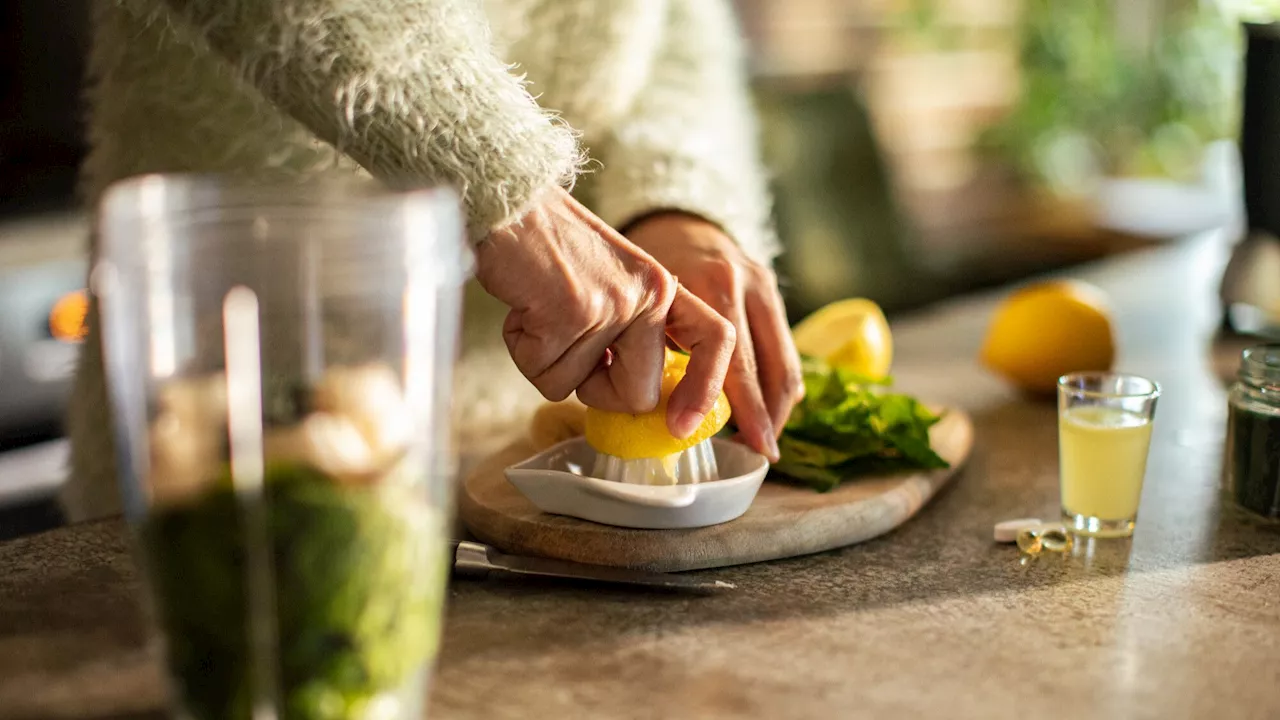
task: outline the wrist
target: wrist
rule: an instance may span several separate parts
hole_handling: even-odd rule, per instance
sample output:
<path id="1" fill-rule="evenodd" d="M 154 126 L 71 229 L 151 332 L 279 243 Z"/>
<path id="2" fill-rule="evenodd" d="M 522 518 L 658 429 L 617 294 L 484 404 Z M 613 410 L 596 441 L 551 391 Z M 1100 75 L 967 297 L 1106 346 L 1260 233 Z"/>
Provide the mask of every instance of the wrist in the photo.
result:
<path id="1" fill-rule="evenodd" d="M 683 210 L 671 208 L 664 208 L 651 211 L 638 216 L 623 225 L 620 229 L 621 234 L 629 236 L 634 232 L 640 234 L 655 229 L 691 229 L 701 227 L 709 228 L 723 233 L 723 229 L 715 223 L 695 213 Z"/>
<path id="2" fill-rule="evenodd" d="M 504 223 L 474 234 L 473 238 L 474 251 L 478 268 L 482 270 L 485 265 L 512 248 L 527 244 L 542 224 L 542 218 L 549 204 L 557 198 L 558 194 L 565 192 L 558 187 L 553 187 L 541 191 L 532 198 L 523 211 Z"/>

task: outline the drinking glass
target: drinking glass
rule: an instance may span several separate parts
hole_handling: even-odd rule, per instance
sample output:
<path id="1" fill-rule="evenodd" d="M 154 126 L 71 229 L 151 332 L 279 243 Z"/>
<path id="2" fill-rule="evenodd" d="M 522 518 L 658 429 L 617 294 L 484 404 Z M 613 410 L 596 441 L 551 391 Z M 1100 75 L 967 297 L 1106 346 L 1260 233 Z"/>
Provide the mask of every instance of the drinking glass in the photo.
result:
<path id="1" fill-rule="evenodd" d="M 117 467 L 128 518 L 136 532 L 153 610 L 165 639 L 173 713 L 188 718 L 419 718 L 438 643 L 456 454 L 447 424 L 464 283 L 472 268 L 457 197 L 447 189 L 394 193 L 357 180 L 258 186 L 212 176 L 152 175 L 123 181 L 107 191 L 99 211 L 100 256 L 92 272 L 92 288 L 99 298 Z"/>
<path id="2" fill-rule="evenodd" d="M 1082 372 L 1065 375 L 1058 382 L 1059 450 L 1062 513 L 1069 528 L 1080 534 L 1102 537 L 1125 537 L 1133 534 L 1149 452 L 1152 424 L 1160 389 L 1157 383 L 1139 376 L 1104 372 Z"/>

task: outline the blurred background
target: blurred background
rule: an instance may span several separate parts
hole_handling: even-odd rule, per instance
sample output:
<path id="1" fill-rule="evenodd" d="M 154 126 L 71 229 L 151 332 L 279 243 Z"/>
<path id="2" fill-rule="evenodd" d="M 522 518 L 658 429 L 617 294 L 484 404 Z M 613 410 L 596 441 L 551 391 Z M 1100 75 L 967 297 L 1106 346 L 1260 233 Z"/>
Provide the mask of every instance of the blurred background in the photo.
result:
<path id="1" fill-rule="evenodd" d="M 789 301 L 797 316 L 840 296 L 870 295 L 892 312 L 981 286 L 1238 221 L 1240 216 L 1238 159 L 1234 144 L 1239 104 L 1240 20 L 1270 18 L 1276 3 L 1180 0 L 738 0 L 751 44 L 769 158 L 777 175 L 778 221 L 789 250 L 784 270 L 796 282 Z"/>
<path id="2" fill-rule="evenodd" d="M 766 155 L 775 180 L 777 222 L 787 252 L 779 263 L 794 320 L 838 297 L 865 296 L 878 301 L 891 316 L 947 296 L 1241 222 L 1240 183 L 1235 139 L 1239 110 L 1240 21 L 1273 19 L 1280 0 L 735 0 L 751 49 L 751 66 Z M 80 91 L 87 40 L 88 0 L 6 0 L 0 4 L 0 362 L 0 509 L 0 537 L 55 521 L 49 497 L 59 480 L 65 455 L 58 428 L 78 346 L 68 318 L 82 307 L 87 222 L 75 195 L 76 169 L 83 156 Z"/>

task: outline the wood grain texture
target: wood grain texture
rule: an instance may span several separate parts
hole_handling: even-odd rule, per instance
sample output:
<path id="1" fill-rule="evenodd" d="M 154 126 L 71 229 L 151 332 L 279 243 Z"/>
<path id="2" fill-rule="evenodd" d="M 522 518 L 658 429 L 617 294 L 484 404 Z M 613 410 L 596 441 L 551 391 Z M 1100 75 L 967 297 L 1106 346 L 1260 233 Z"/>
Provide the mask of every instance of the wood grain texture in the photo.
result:
<path id="1" fill-rule="evenodd" d="M 765 482 L 748 512 L 739 519 L 719 525 L 691 530 L 639 530 L 615 527 L 541 512 L 504 477 L 503 469 L 530 456 L 534 451 L 529 441 L 521 439 L 479 464 L 464 482 L 459 503 L 460 518 L 474 537 L 507 553 L 661 571 L 682 571 L 742 564 L 810 554 L 857 543 L 882 535 L 910 519 L 965 465 L 973 446 L 973 428 L 969 416 L 960 410 L 948 410 L 930 434 L 935 450 L 952 465 L 947 470 L 868 477 L 852 480 L 825 494 L 773 481 Z"/>

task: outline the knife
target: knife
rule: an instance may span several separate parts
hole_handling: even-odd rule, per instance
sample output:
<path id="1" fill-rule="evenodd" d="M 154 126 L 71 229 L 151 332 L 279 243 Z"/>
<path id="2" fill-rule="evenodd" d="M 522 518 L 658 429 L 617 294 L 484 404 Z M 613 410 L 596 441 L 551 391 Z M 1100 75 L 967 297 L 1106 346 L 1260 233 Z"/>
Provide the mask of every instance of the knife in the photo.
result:
<path id="1" fill-rule="evenodd" d="M 493 576 L 555 578 L 686 591 L 705 592 L 734 589 L 734 584 L 721 581 L 713 581 L 682 575 L 648 572 L 550 559 L 515 556 L 504 554 L 489 546 L 476 542 L 452 540 L 454 575 L 482 579 Z"/>

